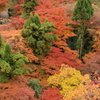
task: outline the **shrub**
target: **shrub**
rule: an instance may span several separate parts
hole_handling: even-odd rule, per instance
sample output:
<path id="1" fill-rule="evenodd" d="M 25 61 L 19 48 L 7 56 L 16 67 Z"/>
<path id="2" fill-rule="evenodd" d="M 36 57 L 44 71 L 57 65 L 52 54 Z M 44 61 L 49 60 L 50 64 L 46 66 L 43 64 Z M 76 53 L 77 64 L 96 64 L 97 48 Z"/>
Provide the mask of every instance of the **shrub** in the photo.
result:
<path id="1" fill-rule="evenodd" d="M 29 85 L 35 92 L 35 93 L 34 97 L 39 98 L 39 96 L 42 92 L 42 87 L 37 79 L 33 79 L 29 80 L 30 84 Z"/>

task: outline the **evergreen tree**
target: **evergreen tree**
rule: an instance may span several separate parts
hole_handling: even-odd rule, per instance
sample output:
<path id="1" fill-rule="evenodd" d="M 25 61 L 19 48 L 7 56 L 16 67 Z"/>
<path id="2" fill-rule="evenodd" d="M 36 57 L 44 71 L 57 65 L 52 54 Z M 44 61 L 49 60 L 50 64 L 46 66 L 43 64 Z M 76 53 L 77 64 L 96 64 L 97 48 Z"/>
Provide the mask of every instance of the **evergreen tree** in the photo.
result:
<path id="1" fill-rule="evenodd" d="M 53 42 L 57 40 L 57 36 L 54 34 L 49 33 L 49 32 L 53 32 L 54 30 L 54 25 L 53 23 L 48 21 L 48 19 L 45 19 L 44 23 L 41 23 L 39 18 L 38 14 L 34 14 L 34 16 L 31 14 L 29 19 L 28 19 L 24 25 L 24 28 L 26 29 L 22 30 L 22 36 L 27 40 L 27 44 L 32 48 L 33 48 L 34 53 L 37 55 L 42 55 L 46 53 L 51 51 L 51 48 L 53 44 Z"/>
<path id="2" fill-rule="evenodd" d="M 22 7 L 23 12 L 21 16 L 23 16 L 21 17 L 25 19 L 28 18 L 28 16 L 29 16 L 31 11 L 34 11 L 34 7 L 39 5 L 38 0 L 24 0 L 24 2 L 22 6 L 23 8 Z"/>
<path id="3" fill-rule="evenodd" d="M 3 43 L 2 45 L 3 40 L 2 43 L 1 41 L 2 47 L 0 47 L 0 82 L 6 82 L 11 78 L 16 75 L 28 74 L 31 70 L 32 69 L 27 68 L 23 68 L 28 61 L 28 59 L 23 55 L 19 53 L 12 53 L 11 49 L 9 44 L 8 44 Z M 2 39 L 0 35 L 0 37 L 0 42 Z"/>
<path id="4" fill-rule="evenodd" d="M 84 44 L 85 41 L 84 40 L 85 37 L 84 36 L 86 33 L 87 25 L 86 27 L 87 23 L 88 22 L 89 22 L 91 18 L 92 17 L 94 12 L 91 1 L 89 0 L 77 0 L 77 3 L 74 9 L 73 14 L 72 20 L 76 21 L 80 23 L 80 26 L 78 30 L 78 36 L 77 43 L 77 47 L 79 54 L 80 59 L 82 55 L 82 51 Z"/>

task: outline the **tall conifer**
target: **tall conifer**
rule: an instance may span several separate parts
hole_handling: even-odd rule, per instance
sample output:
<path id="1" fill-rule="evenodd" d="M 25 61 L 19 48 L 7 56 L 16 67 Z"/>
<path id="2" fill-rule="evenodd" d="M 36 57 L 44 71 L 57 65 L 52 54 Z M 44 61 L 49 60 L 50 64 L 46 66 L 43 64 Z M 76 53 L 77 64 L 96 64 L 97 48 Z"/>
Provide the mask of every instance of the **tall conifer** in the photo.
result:
<path id="1" fill-rule="evenodd" d="M 42 55 L 48 52 L 50 52 L 51 48 L 52 48 L 53 42 L 57 40 L 57 38 L 56 34 L 52 34 L 48 32 L 52 32 L 54 31 L 54 27 L 55 27 L 53 23 L 48 21 L 48 19 L 45 19 L 44 23 L 42 23 L 41 24 L 40 19 L 38 15 L 39 14 L 34 14 L 34 16 L 31 14 L 29 19 L 28 19 L 24 25 L 24 28 L 26 29 L 22 30 L 22 36 L 27 40 L 27 44 L 32 48 L 33 48 L 34 53 L 37 55 Z"/>
<path id="2" fill-rule="evenodd" d="M 92 6 L 92 4 L 90 0 L 77 0 L 77 2 L 73 12 L 73 15 L 72 20 L 76 21 L 80 23 L 80 26 L 78 30 L 78 34 L 77 47 L 79 53 L 80 59 L 82 55 L 82 51 L 84 44 L 84 36 L 86 33 L 87 25 L 86 27 L 87 21 L 88 23 L 93 15 L 94 11 L 94 10 Z"/>
<path id="3" fill-rule="evenodd" d="M 28 59 L 23 55 L 19 53 L 14 53 L 12 52 L 9 44 L 7 43 L 5 44 L 4 42 L 2 45 L 3 40 L 2 42 L 2 38 L 0 34 L 0 44 L 3 46 L 0 46 L 0 82 L 6 82 L 13 77 L 17 75 L 27 74 L 32 71 L 31 70 L 30 68 L 26 68 L 24 67 L 25 65 L 28 61 Z"/>

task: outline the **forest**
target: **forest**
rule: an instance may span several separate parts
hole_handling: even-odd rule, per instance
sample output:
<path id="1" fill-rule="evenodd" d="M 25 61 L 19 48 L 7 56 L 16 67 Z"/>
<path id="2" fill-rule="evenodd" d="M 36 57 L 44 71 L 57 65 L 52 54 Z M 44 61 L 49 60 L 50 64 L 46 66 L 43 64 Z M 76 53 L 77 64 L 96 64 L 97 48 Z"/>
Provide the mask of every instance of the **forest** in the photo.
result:
<path id="1" fill-rule="evenodd" d="M 0 0 L 0 100 L 100 100 L 100 0 Z"/>

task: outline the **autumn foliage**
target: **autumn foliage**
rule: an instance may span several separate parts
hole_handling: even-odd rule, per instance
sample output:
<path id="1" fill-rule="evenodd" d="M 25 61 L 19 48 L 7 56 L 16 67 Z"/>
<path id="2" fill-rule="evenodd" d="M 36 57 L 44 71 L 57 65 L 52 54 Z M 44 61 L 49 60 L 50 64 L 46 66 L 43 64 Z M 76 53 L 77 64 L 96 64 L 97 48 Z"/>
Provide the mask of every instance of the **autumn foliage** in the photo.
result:
<path id="1" fill-rule="evenodd" d="M 16 77 L 12 80 L 7 83 L 3 84 L 0 83 L 0 99 L 3 100 L 15 100 L 13 99 L 18 100 L 20 99 L 21 100 L 36 100 L 34 97 L 35 92 L 29 87 L 28 87 L 27 83 L 28 85 L 28 81 L 24 78 L 26 77 L 21 78 L 17 76 L 18 77 Z"/>
<path id="2" fill-rule="evenodd" d="M 60 94 L 60 90 L 56 87 L 51 87 L 53 88 L 48 88 L 44 90 L 43 91 L 42 95 L 41 96 L 42 100 L 62 100 L 62 95 Z"/>
<path id="3" fill-rule="evenodd" d="M 71 53 L 67 51 L 63 52 L 61 49 L 54 47 L 52 48 L 52 52 L 48 53 L 48 57 L 47 55 L 43 60 L 42 65 L 44 67 L 42 67 L 45 71 L 45 72 L 49 74 L 53 74 L 58 73 L 60 68 L 61 64 L 66 64 L 70 66 L 71 67 L 73 67 L 77 69 L 81 66 L 81 61 L 78 59 Z"/>
<path id="4" fill-rule="evenodd" d="M 14 9 L 16 17 L 17 16 L 22 14 L 20 13 L 24 12 L 20 9 L 22 9 L 22 6 L 21 6 L 24 2 L 24 0 L 19 0 L 19 1 L 14 7 L 15 11 Z"/>
<path id="5" fill-rule="evenodd" d="M 35 61 L 36 61 L 39 59 L 33 54 L 33 50 L 29 47 L 26 46 L 26 41 L 23 40 L 23 38 L 20 33 L 21 33 L 21 30 L 12 30 L 8 31 L 3 31 L 1 32 L 3 39 L 4 37 L 5 42 L 11 43 L 10 44 L 13 52 L 19 52 L 25 55 L 26 57 L 27 55 L 27 59 L 28 58 L 30 62 Z"/>
<path id="6" fill-rule="evenodd" d="M 43 1 L 44 0 L 39 0 L 40 4 L 40 6 L 35 7 L 36 11 L 39 15 L 42 22 L 46 17 L 47 19 L 48 17 L 49 21 L 53 22 L 56 27 L 55 30 L 55 32 L 53 33 L 57 34 L 58 38 L 58 41 L 54 44 L 56 45 L 60 48 L 62 48 L 66 50 L 67 49 L 68 51 L 69 47 L 68 49 L 66 42 L 66 39 L 69 37 L 75 36 L 75 34 L 68 29 L 66 25 L 70 20 L 70 19 L 67 15 L 66 17 L 65 11 L 66 13 L 66 8 L 61 6 L 60 8 L 60 6 L 56 6 L 53 4 L 54 2 L 53 0 Z M 58 0 L 55 2 L 59 2 Z"/>
<path id="7" fill-rule="evenodd" d="M 21 29 L 22 29 L 24 24 L 25 20 L 19 16 L 15 16 L 17 17 L 11 17 L 11 23 L 10 21 L 11 27 L 12 27 L 16 29 L 16 30 Z"/>
<path id="8" fill-rule="evenodd" d="M 88 29 L 89 35 L 93 36 L 93 41 L 94 43 L 92 47 L 93 49 L 89 53 L 84 55 L 80 61 L 79 57 L 77 50 L 71 50 L 68 43 L 67 39 L 72 37 L 77 36 L 77 30 L 79 23 L 71 21 L 72 12 L 75 5 L 76 0 L 38 0 L 39 5 L 35 6 L 28 11 L 31 13 L 31 18 L 29 13 L 27 19 L 22 19 L 22 14 L 26 14 L 26 6 L 25 1 L 30 2 L 27 0 L 14 0 L 10 0 L 13 5 L 13 9 L 14 13 L 10 19 L 10 23 L 4 24 L 0 24 L 0 33 L 4 42 L 4 47 L 0 46 L 0 79 L 8 83 L 0 83 L 0 100 L 99 100 L 100 98 L 100 40 L 99 7 L 97 10 L 93 4 L 95 14 L 88 24 Z M 6 8 L 11 6 L 6 0 L 2 0 L 0 3 L 0 13 Z M 28 63 L 23 63 L 22 59 L 23 57 L 27 59 Z M 29 74 L 24 68 L 31 69 Z M 14 62 L 10 62 L 11 57 L 13 58 Z M 18 66 L 19 72 L 15 71 Z M 13 56 L 9 55 L 9 52 L 14 55 Z M 29 3 L 27 11 L 30 8 Z M 27 72 L 28 73 L 23 73 L 23 70 Z M 12 75 L 13 70 L 16 72 Z M 30 0 L 31 3 L 35 0 Z M 40 53 L 44 50 L 45 52 Z M 8 43 L 9 44 L 5 44 L 5 42 Z M 4 75 L 2 78 L 2 73 Z M 38 55 L 41 53 L 42 55 Z M 10 68 L 8 65 L 10 64 Z M 10 71 L 10 76 L 9 74 Z"/>
<path id="9" fill-rule="evenodd" d="M 94 80 L 94 79 L 98 79 L 99 76 L 100 78 L 100 66 L 99 68 L 100 64 L 99 61 L 100 63 L 100 53 L 99 52 L 95 54 L 89 59 L 88 60 L 80 69 L 82 72 L 83 73 L 87 73 L 91 75 L 91 79 Z"/>
<path id="10" fill-rule="evenodd" d="M 7 4 L 9 0 L 3 0 L 1 1 L 0 2 L 0 12 L 4 10 L 7 6 Z"/>
<path id="11" fill-rule="evenodd" d="M 48 79 L 48 83 L 54 86 L 61 88 L 60 93 L 65 97 L 71 93 L 69 92 L 71 92 L 78 88 L 78 87 L 82 82 L 82 80 L 85 84 L 89 84 L 87 83 L 91 82 L 88 75 L 87 75 L 83 77 L 80 72 L 81 71 L 79 71 L 74 68 L 72 68 L 67 65 L 63 65 L 63 67 L 61 67 L 60 72 L 59 74 L 55 74 L 49 77 Z"/>

